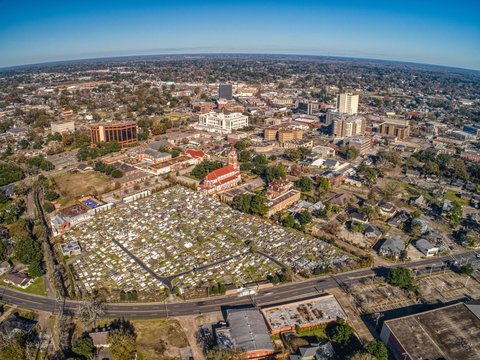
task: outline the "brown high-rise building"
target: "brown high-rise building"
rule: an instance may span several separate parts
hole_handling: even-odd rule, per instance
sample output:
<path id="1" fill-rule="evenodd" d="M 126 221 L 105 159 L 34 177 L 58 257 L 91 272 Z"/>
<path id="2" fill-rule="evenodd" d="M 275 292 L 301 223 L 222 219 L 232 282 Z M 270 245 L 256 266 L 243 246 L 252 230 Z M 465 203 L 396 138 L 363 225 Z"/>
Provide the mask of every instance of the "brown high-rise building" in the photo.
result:
<path id="1" fill-rule="evenodd" d="M 399 139 L 404 139 L 410 136 L 410 126 L 408 120 L 400 119 L 390 119 L 379 125 L 379 132 L 383 135 L 391 136 L 395 137 Z"/>
<path id="2" fill-rule="evenodd" d="M 264 140 L 267 141 L 275 141 L 276 139 L 277 134 L 278 130 L 277 128 L 267 128 L 265 129 L 264 130 Z"/>
<path id="3" fill-rule="evenodd" d="M 101 123 L 90 126 L 91 140 L 92 147 L 96 145 L 100 142 L 107 142 L 116 141 L 123 147 L 129 145 L 134 144 L 138 142 L 138 133 L 137 124 L 134 122 L 130 122 L 126 123 Z"/>

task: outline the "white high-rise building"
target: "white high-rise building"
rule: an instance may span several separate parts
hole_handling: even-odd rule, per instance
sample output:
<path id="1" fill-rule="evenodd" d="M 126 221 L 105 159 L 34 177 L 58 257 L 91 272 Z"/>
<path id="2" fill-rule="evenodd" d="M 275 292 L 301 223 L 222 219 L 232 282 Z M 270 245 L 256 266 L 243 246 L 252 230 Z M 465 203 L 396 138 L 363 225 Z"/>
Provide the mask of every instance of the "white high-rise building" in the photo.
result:
<path id="1" fill-rule="evenodd" d="M 248 126 L 248 117 L 239 112 L 229 113 L 225 113 L 212 111 L 205 114 L 199 115 L 199 121 L 197 127 L 207 131 L 224 132 L 230 132 L 233 130 L 240 129 Z"/>
<path id="2" fill-rule="evenodd" d="M 339 113 L 343 113 L 351 115 L 354 115 L 358 113 L 358 111 L 359 95 L 355 95 L 350 93 L 347 93 L 343 94 L 339 94 L 337 98 L 337 108 Z"/>

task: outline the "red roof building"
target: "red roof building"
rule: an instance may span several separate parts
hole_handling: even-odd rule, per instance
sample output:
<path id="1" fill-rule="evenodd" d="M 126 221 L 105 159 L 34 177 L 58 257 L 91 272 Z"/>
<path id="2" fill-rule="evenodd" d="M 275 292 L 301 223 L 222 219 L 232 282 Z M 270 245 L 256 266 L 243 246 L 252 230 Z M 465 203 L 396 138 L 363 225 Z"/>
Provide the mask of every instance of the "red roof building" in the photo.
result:
<path id="1" fill-rule="evenodd" d="M 213 171 L 206 175 L 202 182 L 197 189 L 205 194 L 216 194 L 236 186 L 241 182 L 241 175 L 236 153 L 234 148 L 232 147 L 228 156 L 228 164 L 223 167 Z"/>
<path id="2" fill-rule="evenodd" d="M 194 158 L 196 158 L 202 160 L 205 158 L 205 153 L 201 150 L 189 149 L 185 151 L 185 154 L 189 155 Z"/>

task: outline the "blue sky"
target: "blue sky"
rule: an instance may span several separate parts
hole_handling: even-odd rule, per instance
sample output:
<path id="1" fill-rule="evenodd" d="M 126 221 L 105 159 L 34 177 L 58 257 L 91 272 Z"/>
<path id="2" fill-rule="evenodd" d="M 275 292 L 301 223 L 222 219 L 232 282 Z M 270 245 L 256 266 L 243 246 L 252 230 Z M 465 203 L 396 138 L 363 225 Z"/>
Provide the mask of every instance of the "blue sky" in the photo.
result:
<path id="1" fill-rule="evenodd" d="M 248 1 L 184 1 L 180 0 L 162 1 L 65 0 L 61 1 L 0 0 L 0 67 L 51 61 L 125 55 L 223 52 L 317 54 L 398 60 L 460 67 L 480 70 L 480 1 L 389 1 L 351 0 L 337 1 L 284 1 L 280 0 Z"/>

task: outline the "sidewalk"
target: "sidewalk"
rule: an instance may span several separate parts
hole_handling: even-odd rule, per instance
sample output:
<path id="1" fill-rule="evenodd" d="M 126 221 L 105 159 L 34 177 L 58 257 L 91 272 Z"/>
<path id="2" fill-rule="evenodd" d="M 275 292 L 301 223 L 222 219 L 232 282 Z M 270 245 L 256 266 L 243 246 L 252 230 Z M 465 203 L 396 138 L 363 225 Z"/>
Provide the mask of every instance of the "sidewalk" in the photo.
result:
<path id="1" fill-rule="evenodd" d="M 337 300 L 340 304 L 346 313 L 349 321 L 355 329 L 362 344 L 367 344 L 375 339 L 374 338 L 365 324 L 360 317 L 358 312 L 350 302 L 348 298 L 348 295 L 338 288 L 330 289 L 329 288 L 328 293 L 334 295 Z"/>

